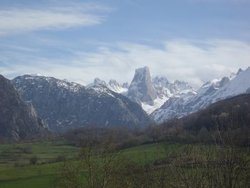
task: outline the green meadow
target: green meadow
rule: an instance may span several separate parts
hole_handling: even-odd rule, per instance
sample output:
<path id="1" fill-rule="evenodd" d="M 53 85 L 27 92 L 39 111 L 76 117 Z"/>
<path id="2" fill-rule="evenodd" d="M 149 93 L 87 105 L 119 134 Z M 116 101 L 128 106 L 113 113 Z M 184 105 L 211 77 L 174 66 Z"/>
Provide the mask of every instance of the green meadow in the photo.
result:
<path id="1" fill-rule="evenodd" d="M 56 183 L 62 172 L 63 167 L 66 163 L 78 166 L 86 161 L 79 158 L 79 154 L 82 149 L 70 144 L 65 141 L 52 141 L 50 142 L 24 143 L 16 144 L 4 144 L 0 146 L 0 188 L 45 188 L 56 187 Z M 182 156 L 189 155 L 184 161 L 186 166 L 193 162 L 190 156 L 200 153 L 208 154 L 212 158 L 217 154 L 215 145 L 203 145 L 199 144 L 193 145 L 173 143 L 156 143 L 154 144 L 148 144 L 136 146 L 129 148 L 113 151 L 105 154 L 105 158 L 110 155 L 117 158 L 122 158 L 121 163 L 126 163 L 129 161 L 137 166 L 135 170 L 134 166 L 132 172 L 140 174 L 144 173 L 145 169 L 141 170 L 137 167 L 151 166 L 151 170 L 155 176 L 161 173 L 163 168 L 168 169 L 167 165 L 174 161 L 177 156 L 182 160 Z M 104 156 L 97 153 L 93 155 L 91 165 L 94 167 L 93 163 L 101 163 Z M 185 172 L 190 171 L 186 174 L 194 178 L 197 168 L 191 167 L 193 168 L 185 167 Z M 244 148 L 240 149 L 243 153 L 245 159 L 250 159 L 248 151 Z M 89 172 L 84 164 L 79 174 L 86 174 Z M 172 176 L 169 171 L 165 176 L 172 177 L 177 180 L 177 176 Z M 196 160 L 201 160 L 200 155 L 194 159 Z M 86 178 L 81 177 L 81 181 L 86 181 Z M 158 187 L 153 184 L 147 187 Z M 199 167 L 199 172 L 202 171 L 203 167 Z M 171 173 L 178 173 L 178 171 L 171 171 Z M 127 187 L 125 185 L 120 187 Z M 181 161 L 180 164 L 184 164 Z M 101 172 L 100 169 L 97 170 Z"/>

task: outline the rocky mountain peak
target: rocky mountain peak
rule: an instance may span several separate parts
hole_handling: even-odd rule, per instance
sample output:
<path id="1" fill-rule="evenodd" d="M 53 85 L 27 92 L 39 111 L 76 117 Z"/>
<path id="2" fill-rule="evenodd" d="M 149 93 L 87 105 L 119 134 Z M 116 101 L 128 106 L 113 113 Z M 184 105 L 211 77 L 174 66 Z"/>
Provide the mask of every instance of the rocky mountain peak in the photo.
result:
<path id="1" fill-rule="evenodd" d="M 229 82 L 230 82 L 230 79 L 227 77 L 223 77 L 219 83 L 219 88 L 224 86 L 225 85 Z"/>
<path id="2" fill-rule="evenodd" d="M 153 105 L 154 102 L 153 102 L 157 97 L 155 90 L 152 84 L 150 72 L 148 67 L 142 67 L 144 68 L 139 68 L 135 70 L 135 74 L 133 79 L 128 90 L 128 97 L 133 100 L 139 103 L 142 102 Z"/>
<path id="3" fill-rule="evenodd" d="M 95 78 L 94 81 L 94 83 L 92 84 L 96 85 L 100 85 L 107 86 L 106 82 L 105 81 L 100 79 L 101 78 Z"/>
<path id="4" fill-rule="evenodd" d="M 127 83 L 120 84 L 120 83 L 113 79 L 111 79 L 108 84 L 108 88 L 117 93 L 120 93 L 125 94 L 127 92 L 128 88 L 129 87 Z"/>
<path id="5" fill-rule="evenodd" d="M 120 86 L 120 85 L 116 80 L 112 79 L 109 81 L 109 85 L 114 86 Z"/>
<path id="6" fill-rule="evenodd" d="M 124 88 L 127 88 L 128 90 L 129 86 L 128 82 L 126 82 L 122 84 L 123 89 Z"/>
<path id="7" fill-rule="evenodd" d="M 186 82 L 177 80 L 173 82 L 175 83 L 173 84 L 177 91 L 178 90 L 189 90 L 193 88 Z"/>
<path id="8" fill-rule="evenodd" d="M 165 87 L 169 85 L 169 83 L 168 79 L 164 76 L 157 76 L 153 78 L 152 81 L 155 87 L 156 86 L 161 87 Z"/>
<path id="9" fill-rule="evenodd" d="M 117 93 L 122 93 L 122 94 L 126 93 L 128 89 L 128 85 L 127 83 L 121 84 L 115 80 L 113 79 L 111 79 L 107 84 L 105 81 L 98 78 L 95 78 L 93 83 L 92 83 L 88 85 L 87 84 L 87 88 L 91 88 L 96 90 L 99 89 L 105 89 L 105 88 Z"/>
<path id="10" fill-rule="evenodd" d="M 238 75 L 239 74 L 243 71 L 241 68 L 239 68 L 236 74 Z"/>

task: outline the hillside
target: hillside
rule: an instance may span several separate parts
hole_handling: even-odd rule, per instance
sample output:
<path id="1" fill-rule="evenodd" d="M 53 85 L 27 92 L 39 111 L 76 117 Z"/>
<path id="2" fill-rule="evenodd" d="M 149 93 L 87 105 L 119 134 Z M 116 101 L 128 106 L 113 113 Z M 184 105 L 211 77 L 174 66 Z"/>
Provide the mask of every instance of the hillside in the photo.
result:
<path id="1" fill-rule="evenodd" d="M 212 140 L 221 139 L 220 137 L 227 137 L 226 139 L 230 138 L 232 142 L 236 142 L 242 145 L 249 145 L 250 143 L 249 137 L 250 131 L 250 94 L 243 94 L 211 104 L 211 105 L 204 109 L 179 119 L 174 119 L 168 122 L 164 123 L 160 125 L 168 134 L 177 134 L 176 137 L 180 136 L 182 137 L 187 134 L 193 136 L 197 138 Z M 171 133 L 169 132 L 174 131 Z"/>
<path id="2" fill-rule="evenodd" d="M 43 136 L 47 132 L 41 120 L 37 115 L 35 110 L 32 105 L 24 102 L 20 97 L 18 93 L 15 89 L 10 80 L 7 79 L 0 75 L 0 141 L 18 141 L 22 139 L 29 139 Z"/>
<path id="3" fill-rule="evenodd" d="M 13 82 L 16 87 L 25 101 L 30 101 L 34 106 L 40 116 L 52 131 L 59 132 L 86 126 L 113 127 L 113 126 L 139 127 L 143 127 L 153 122 L 137 103 L 131 101 L 126 97 L 120 94 L 114 92 L 107 88 L 106 86 L 100 85 L 87 88 L 79 84 L 57 79 L 50 77 L 24 75 L 26 76 L 20 76 L 14 79 Z"/>

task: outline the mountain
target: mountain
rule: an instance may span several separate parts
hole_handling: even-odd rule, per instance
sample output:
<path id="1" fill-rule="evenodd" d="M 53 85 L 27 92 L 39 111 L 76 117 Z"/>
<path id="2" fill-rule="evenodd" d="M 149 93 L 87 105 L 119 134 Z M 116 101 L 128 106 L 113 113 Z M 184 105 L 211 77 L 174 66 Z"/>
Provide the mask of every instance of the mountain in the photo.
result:
<path id="1" fill-rule="evenodd" d="M 132 100 L 135 101 L 140 104 L 145 111 L 149 114 L 150 114 L 155 110 L 161 107 L 169 98 L 174 97 L 178 97 L 184 94 L 189 93 L 194 93 L 194 89 L 186 82 L 178 81 L 179 80 L 172 82 L 174 83 L 169 82 L 167 78 L 163 76 L 160 77 L 158 76 L 151 79 L 150 72 L 148 67 L 144 67 L 136 70 L 135 73 L 134 77 L 132 81 L 128 90 L 127 96 Z"/>
<path id="2" fill-rule="evenodd" d="M 108 88 L 113 91 L 117 93 L 119 93 L 126 94 L 128 90 L 128 83 L 125 83 L 121 84 L 116 81 L 117 80 L 111 79 L 108 84 Z"/>
<path id="3" fill-rule="evenodd" d="M 201 141 L 212 142 L 229 142 L 229 144 L 235 143 L 241 145 L 249 146 L 250 123 L 250 94 L 242 94 L 219 101 L 209 105 L 205 108 L 194 113 L 188 115 L 179 119 L 176 119 L 165 122 L 159 126 L 163 129 L 160 131 L 164 134 L 168 133 L 172 134 L 176 138 L 178 137 L 182 139 L 200 139 Z"/>
<path id="4" fill-rule="evenodd" d="M 127 97 L 133 101 L 139 104 L 147 114 L 151 114 L 154 111 L 162 106 L 169 98 L 174 97 L 179 97 L 185 94 L 189 94 L 191 95 L 195 94 L 194 89 L 186 82 L 176 80 L 173 83 L 169 82 L 167 78 L 163 76 L 158 76 L 151 78 L 150 71 L 148 67 L 143 67 L 135 70 L 135 73 L 132 81 L 129 86 L 128 83 L 120 84 L 115 80 L 111 80 L 107 83 L 99 78 L 96 78 L 93 83 L 90 84 L 86 87 L 90 88 L 94 86 L 102 85 L 107 87 L 114 92 L 119 93 Z"/>
<path id="5" fill-rule="evenodd" d="M 99 86 L 104 86 L 117 93 L 120 93 L 126 95 L 126 94 L 128 90 L 128 83 L 125 83 L 121 84 L 116 81 L 117 80 L 111 79 L 107 84 L 105 81 L 98 78 L 95 78 L 93 83 L 90 84 L 86 87 L 89 88 Z"/>
<path id="6" fill-rule="evenodd" d="M 197 94 L 190 95 L 192 93 L 184 94 L 178 97 L 172 97 L 166 102 L 158 109 L 151 114 L 151 117 L 156 121 L 161 123 L 162 122 L 174 118 L 179 118 L 204 108 L 211 104 L 224 99 L 241 94 L 247 93 L 250 87 L 250 67 L 244 71 L 238 71 L 238 73 L 232 77 L 229 78 L 225 77 L 219 80 L 213 80 L 204 84 L 197 92 Z"/>
<path id="7" fill-rule="evenodd" d="M 247 127 L 250 128 L 250 95 L 248 94 L 241 94 L 243 95 L 239 95 L 222 100 L 216 102 L 201 110 L 188 116 L 183 118 L 182 120 L 186 121 L 185 126 L 186 129 L 197 131 L 204 127 L 209 130 L 214 130 L 218 129 L 220 130 L 225 129 L 223 130 L 235 129 L 243 127 Z"/>
<path id="8" fill-rule="evenodd" d="M 161 97 L 165 97 L 169 98 L 174 96 L 179 95 L 193 91 L 193 89 L 187 82 L 179 81 L 177 80 L 173 82 L 174 83 L 169 82 L 167 78 L 162 76 L 161 77 L 157 76 L 152 79 L 153 88 L 154 87 L 157 93 L 157 96 L 161 98 Z"/>
<path id="9" fill-rule="evenodd" d="M 211 101 L 214 102 L 223 99 L 233 96 L 240 95 L 238 94 L 246 93 L 247 90 L 250 89 L 250 67 L 244 71 L 240 69 L 237 74 L 231 81 L 226 84 L 219 90 L 213 96 L 214 99 Z"/>
<path id="10" fill-rule="evenodd" d="M 10 80 L 7 79 L 0 75 L 0 141 L 18 141 L 22 139 L 30 139 L 38 137 L 44 136 L 47 132 L 41 120 L 37 115 L 34 109 L 31 104 L 25 103 L 20 97 L 18 93 L 12 84 Z"/>
<path id="11" fill-rule="evenodd" d="M 152 105 L 150 105 L 142 104 L 148 113 L 149 114 L 150 114 L 157 109 L 158 109 L 167 101 L 171 98 L 177 98 L 184 95 L 192 95 L 196 94 L 195 90 L 186 82 L 177 80 L 172 83 L 168 81 L 166 77 L 157 77 L 159 76 L 155 77 L 152 80 L 153 87 L 154 87 L 157 94 L 157 98 L 154 100 L 154 104 Z"/>
<path id="12" fill-rule="evenodd" d="M 18 90 L 24 100 L 29 101 L 33 104 L 38 113 L 51 130 L 56 131 L 62 131 L 82 127 L 87 125 L 109 127 L 115 126 L 140 127 L 148 125 L 151 121 L 147 114 L 143 111 L 139 105 L 131 101 L 126 97 L 112 91 L 97 79 L 95 84 L 86 88 L 79 84 L 74 83 L 49 77 L 24 75 L 18 77 L 13 80 L 14 85 Z"/>
<path id="13" fill-rule="evenodd" d="M 135 74 L 133 79 L 129 87 L 127 96 L 132 100 L 140 104 L 141 103 L 145 103 L 151 105 L 155 104 L 154 103 L 154 101 L 157 97 L 156 91 L 155 90 L 152 84 L 150 72 L 148 67 L 144 67 L 135 70 Z"/>

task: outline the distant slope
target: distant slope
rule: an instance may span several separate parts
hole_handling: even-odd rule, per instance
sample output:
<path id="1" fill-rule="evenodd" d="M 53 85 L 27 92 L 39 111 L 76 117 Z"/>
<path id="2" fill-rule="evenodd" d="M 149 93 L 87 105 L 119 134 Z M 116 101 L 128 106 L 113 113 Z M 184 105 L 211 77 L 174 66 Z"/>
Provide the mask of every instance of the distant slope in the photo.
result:
<path id="1" fill-rule="evenodd" d="M 18 93 L 15 89 L 10 80 L 7 79 L 0 75 L 0 141 L 17 141 L 23 139 L 27 139 L 34 138 L 42 136 L 47 132 L 44 127 L 41 121 L 38 117 L 32 105 L 29 105 L 22 101 Z"/>
<path id="2" fill-rule="evenodd" d="M 185 117 L 178 119 L 174 119 L 164 123 L 160 124 L 162 134 L 169 134 L 177 138 L 185 138 L 190 140 L 192 138 L 204 140 L 209 140 L 213 142 L 216 140 L 221 142 L 221 139 L 236 143 L 242 145 L 250 145 L 250 137 L 249 139 L 250 131 L 250 94 L 244 94 L 220 101 L 210 105 L 206 108 L 195 113 L 189 115 Z"/>
<path id="3" fill-rule="evenodd" d="M 248 127 L 250 130 L 250 94 L 242 94 L 244 95 L 240 95 L 227 99 L 212 104 L 203 110 L 197 112 L 181 119 L 185 125 L 186 130 L 187 129 L 196 131 L 202 129 L 200 128 L 205 127 L 209 130 L 215 130 L 219 129 L 224 130 L 231 129 L 235 129 L 243 127 Z"/>
<path id="4" fill-rule="evenodd" d="M 151 115 L 152 118 L 159 123 L 169 120 L 173 118 L 179 118 L 185 116 L 189 114 L 205 108 L 211 104 L 224 99 L 238 95 L 243 94 L 248 92 L 250 88 L 250 67 L 244 71 L 239 71 L 237 75 L 232 79 L 225 77 L 220 80 L 216 80 L 209 82 L 205 84 L 198 90 L 196 95 L 191 96 L 188 94 L 176 97 L 171 98 L 160 108 L 153 112 Z"/>
<path id="5" fill-rule="evenodd" d="M 106 86 L 100 85 L 87 88 L 79 84 L 74 83 L 49 77 L 24 75 L 26 76 L 20 76 L 14 79 L 13 82 L 20 93 L 24 100 L 32 102 L 38 113 L 48 125 L 51 130 L 56 131 L 62 131 L 82 127 L 88 125 L 93 126 L 110 127 L 115 126 L 138 127 L 146 126 L 152 122 L 145 112 L 141 108 L 138 104 L 132 102 L 127 98 L 110 90 Z"/>

